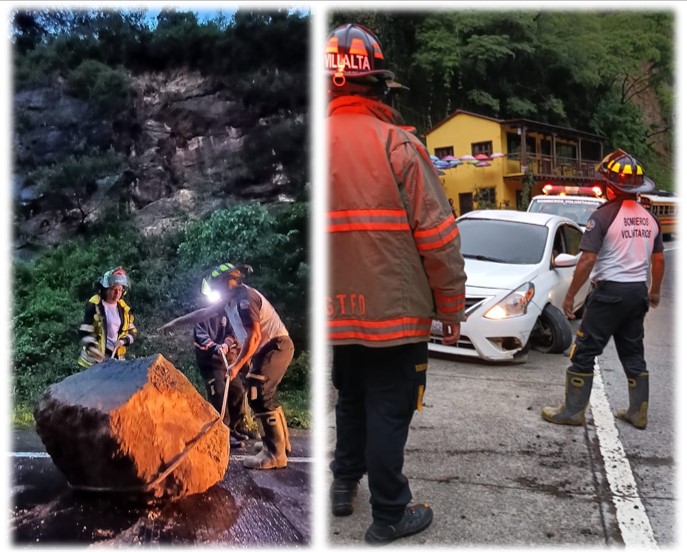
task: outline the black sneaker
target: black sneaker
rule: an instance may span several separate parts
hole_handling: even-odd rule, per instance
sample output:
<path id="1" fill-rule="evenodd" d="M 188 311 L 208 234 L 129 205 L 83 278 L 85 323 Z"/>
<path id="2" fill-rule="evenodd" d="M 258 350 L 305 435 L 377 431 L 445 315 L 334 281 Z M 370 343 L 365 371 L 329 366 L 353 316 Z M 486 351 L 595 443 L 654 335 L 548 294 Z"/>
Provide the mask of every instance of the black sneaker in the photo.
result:
<path id="1" fill-rule="evenodd" d="M 331 511 L 334 516 L 347 516 L 352 514 L 354 509 L 354 502 L 357 492 L 358 482 L 354 481 L 338 479 L 334 479 L 330 489 Z"/>
<path id="2" fill-rule="evenodd" d="M 245 441 L 249 440 L 249 437 L 235 429 L 231 430 L 230 431 L 230 437 L 238 441 Z"/>
<path id="3" fill-rule="evenodd" d="M 426 529 L 431 523 L 433 519 L 433 512 L 428 504 L 418 504 L 407 507 L 403 516 L 398 522 L 389 525 L 385 525 L 374 522 L 368 529 L 365 535 L 365 540 L 368 544 L 379 545 L 387 544 L 399 538 L 416 534 Z"/>
<path id="4" fill-rule="evenodd" d="M 240 449 L 245 447 L 246 443 L 244 440 L 242 440 L 236 439 L 230 432 L 230 449 Z"/>
<path id="5" fill-rule="evenodd" d="M 239 425 L 233 430 L 235 437 L 244 440 L 251 440 L 251 439 L 255 440 L 260 439 L 259 431 L 246 427 L 248 426 Z"/>

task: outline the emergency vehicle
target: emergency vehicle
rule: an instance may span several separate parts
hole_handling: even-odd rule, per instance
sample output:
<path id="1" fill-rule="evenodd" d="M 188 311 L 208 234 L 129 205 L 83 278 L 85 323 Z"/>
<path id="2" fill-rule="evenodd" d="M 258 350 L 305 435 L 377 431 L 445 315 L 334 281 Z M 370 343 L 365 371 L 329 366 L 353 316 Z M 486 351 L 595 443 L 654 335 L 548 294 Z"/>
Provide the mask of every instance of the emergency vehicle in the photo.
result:
<path id="1" fill-rule="evenodd" d="M 556 186 L 548 184 L 543 187 L 544 194 L 535 196 L 531 200 L 527 208 L 527 212 L 538 212 L 563 216 L 572 220 L 584 229 L 591 214 L 601 205 L 606 202 L 601 187 Z"/>
<path id="2" fill-rule="evenodd" d="M 678 197 L 671 192 L 658 190 L 650 194 L 640 194 L 639 201 L 646 209 L 653 213 L 660 223 L 664 241 L 672 239 L 672 234 L 677 232 L 678 225 L 677 222 Z"/>

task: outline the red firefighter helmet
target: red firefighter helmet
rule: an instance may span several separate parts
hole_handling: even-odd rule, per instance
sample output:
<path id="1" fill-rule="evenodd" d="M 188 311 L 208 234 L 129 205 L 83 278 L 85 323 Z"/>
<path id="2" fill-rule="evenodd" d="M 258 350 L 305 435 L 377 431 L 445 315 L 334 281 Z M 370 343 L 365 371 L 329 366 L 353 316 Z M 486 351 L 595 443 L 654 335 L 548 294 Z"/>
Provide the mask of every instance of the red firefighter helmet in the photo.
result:
<path id="1" fill-rule="evenodd" d="M 619 149 L 605 156 L 596 169 L 599 175 L 611 186 L 622 193 L 631 194 L 646 193 L 655 190 L 655 183 L 645 175 L 643 167 L 638 160 L 623 150 Z"/>
<path id="2" fill-rule="evenodd" d="M 374 33 L 361 25 L 348 23 L 340 26 L 331 31 L 327 41 L 325 52 L 325 68 L 334 85 L 338 87 L 343 87 L 347 79 L 363 79 L 367 77 L 372 77 L 385 82 L 391 88 L 403 86 L 394 81 L 394 73 L 386 69 L 384 58 L 378 39 Z"/>

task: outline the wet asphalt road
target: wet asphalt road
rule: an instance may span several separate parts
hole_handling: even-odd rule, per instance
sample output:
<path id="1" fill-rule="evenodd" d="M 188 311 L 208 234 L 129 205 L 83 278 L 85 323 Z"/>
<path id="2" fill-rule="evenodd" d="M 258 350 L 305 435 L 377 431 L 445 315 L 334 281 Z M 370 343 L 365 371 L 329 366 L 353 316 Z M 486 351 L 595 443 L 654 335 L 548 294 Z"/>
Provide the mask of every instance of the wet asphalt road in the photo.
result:
<path id="1" fill-rule="evenodd" d="M 144 502 L 140 498 L 88 493 L 72 490 L 46 454 L 38 436 L 32 431 L 15 431 L 13 446 L 10 532 L 12 544 L 58 545 L 95 543 L 122 546 L 145 544 L 220 544 L 251 546 L 307 545 L 311 539 L 310 439 L 308 431 L 290 430 L 293 449 L 287 469 L 262 471 L 246 470 L 241 461 L 252 449 L 233 449 L 228 470 L 222 482 L 201 494 L 190 496 L 175 502 Z"/>
<path id="2" fill-rule="evenodd" d="M 632 549 L 672 548 L 686 541 L 679 514 L 678 459 L 678 442 L 680 433 L 678 376 L 684 366 L 675 363 L 681 337 L 674 322 L 678 312 L 675 242 L 666 254 L 667 272 L 660 306 L 647 313 L 645 351 L 651 378 L 649 425 L 644 432 L 614 418 L 612 411 L 627 404 L 627 383 L 612 342 L 598 359 L 599 371 L 594 382 L 606 395 L 593 396 L 584 427 L 560 426 L 543 421 L 540 413 L 543 406 L 560 404 L 564 393 L 564 373 L 569 363 L 567 356 L 530 352 L 527 363 L 497 365 L 443 356 L 430 357 L 423 411 L 415 414 L 406 448 L 404 471 L 409 480 L 414 502 L 429 502 L 434 510 L 434 521 L 427 530 L 402 540 L 403 546 L 496 547 L 602 549 L 625 547 Z M 327 516 L 329 541 L 335 546 L 360 546 L 371 519 L 367 478 L 363 477 L 358 489 L 355 512 L 350 517 Z M 332 457 L 335 438 L 335 391 L 330 389 L 328 419 L 328 458 Z"/>

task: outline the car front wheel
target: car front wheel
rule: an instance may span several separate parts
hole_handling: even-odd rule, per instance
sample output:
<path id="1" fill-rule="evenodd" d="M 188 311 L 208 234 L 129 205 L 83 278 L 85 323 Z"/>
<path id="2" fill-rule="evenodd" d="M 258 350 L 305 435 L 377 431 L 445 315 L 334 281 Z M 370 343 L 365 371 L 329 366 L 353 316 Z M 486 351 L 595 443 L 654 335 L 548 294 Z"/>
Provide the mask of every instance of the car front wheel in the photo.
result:
<path id="1" fill-rule="evenodd" d="M 558 354 L 562 353 L 571 345 L 572 339 L 572 329 L 565 315 L 557 308 L 548 303 L 543 310 L 532 331 L 530 342 L 532 348 L 541 352 L 553 354 Z"/>

